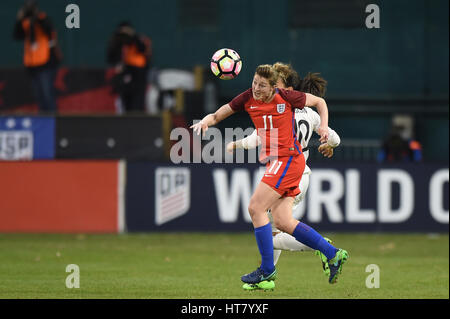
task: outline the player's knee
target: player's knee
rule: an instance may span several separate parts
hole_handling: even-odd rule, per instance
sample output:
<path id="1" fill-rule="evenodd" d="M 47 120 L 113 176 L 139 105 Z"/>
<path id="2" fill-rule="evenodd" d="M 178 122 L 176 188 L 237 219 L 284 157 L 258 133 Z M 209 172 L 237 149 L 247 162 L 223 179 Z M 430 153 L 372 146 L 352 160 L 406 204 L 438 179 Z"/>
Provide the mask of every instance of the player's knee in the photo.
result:
<path id="1" fill-rule="evenodd" d="M 252 199 L 251 198 L 248 208 L 249 213 L 252 218 L 258 215 L 258 213 L 264 212 L 264 208 L 260 207 L 259 203 L 256 201 Z"/>
<path id="2" fill-rule="evenodd" d="M 250 203 L 248 207 L 248 211 L 251 217 L 253 218 L 256 214 L 257 209 L 256 205 L 255 205 L 251 203 Z"/>

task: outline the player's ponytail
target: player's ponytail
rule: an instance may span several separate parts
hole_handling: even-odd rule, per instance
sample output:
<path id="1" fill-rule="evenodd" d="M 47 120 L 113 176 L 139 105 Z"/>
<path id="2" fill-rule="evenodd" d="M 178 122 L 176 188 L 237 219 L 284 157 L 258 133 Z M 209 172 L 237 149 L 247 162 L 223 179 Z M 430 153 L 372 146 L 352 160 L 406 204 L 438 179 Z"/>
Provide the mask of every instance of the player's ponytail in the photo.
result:
<path id="1" fill-rule="evenodd" d="M 303 92 L 312 94 L 319 97 L 324 97 L 326 92 L 327 81 L 319 75 L 321 74 L 319 73 L 311 73 L 309 72 L 301 81 L 299 88 L 301 88 L 299 90 Z"/>

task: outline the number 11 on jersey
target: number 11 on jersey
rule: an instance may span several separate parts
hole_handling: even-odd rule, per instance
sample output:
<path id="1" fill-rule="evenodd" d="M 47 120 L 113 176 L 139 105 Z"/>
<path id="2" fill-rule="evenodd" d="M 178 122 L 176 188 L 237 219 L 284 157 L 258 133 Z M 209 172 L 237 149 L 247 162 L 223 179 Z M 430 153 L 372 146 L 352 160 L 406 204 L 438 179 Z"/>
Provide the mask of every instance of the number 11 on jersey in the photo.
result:
<path id="1" fill-rule="evenodd" d="M 275 171 L 273 173 L 275 176 L 282 165 L 284 163 L 282 162 L 277 160 L 276 159 L 270 167 L 267 173 L 270 174 L 272 174 L 273 169 L 276 167 Z"/>
<path id="2" fill-rule="evenodd" d="M 273 115 L 263 115 L 262 118 L 263 116 L 264 124 L 264 129 L 268 130 L 267 129 L 267 124 L 266 120 L 267 118 L 269 119 L 270 127 L 269 129 L 273 129 L 272 116 Z"/>

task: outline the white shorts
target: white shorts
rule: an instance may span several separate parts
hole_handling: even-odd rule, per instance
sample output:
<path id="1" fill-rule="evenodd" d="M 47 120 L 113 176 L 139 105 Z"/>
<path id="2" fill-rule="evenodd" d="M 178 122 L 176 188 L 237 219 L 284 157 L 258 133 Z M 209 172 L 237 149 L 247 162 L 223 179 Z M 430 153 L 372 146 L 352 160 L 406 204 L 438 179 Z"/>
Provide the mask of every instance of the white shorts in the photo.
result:
<path id="1" fill-rule="evenodd" d="M 301 180 L 299 184 L 300 194 L 297 195 L 294 201 L 293 210 L 295 210 L 301 202 L 305 199 L 307 190 L 308 190 L 310 177 L 311 171 L 308 172 L 303 174 Z"/>
<path id="2" fill-rule="evenodd" d="M 311 171 L 310 169 L 304 171 L 304 173 L 299 184 L 300 194 L 299 194 L 295 197 L 294 204 L 292 210 L 293 211 L 297 208 L 299 204 L 303 201 L 306 195 L 307 190 L 308 190 Z M 281 232 L 274 225 L 273 221 L 273 217 L 269 209 L 267 212 L 272 228 L 272 232 Z"/>

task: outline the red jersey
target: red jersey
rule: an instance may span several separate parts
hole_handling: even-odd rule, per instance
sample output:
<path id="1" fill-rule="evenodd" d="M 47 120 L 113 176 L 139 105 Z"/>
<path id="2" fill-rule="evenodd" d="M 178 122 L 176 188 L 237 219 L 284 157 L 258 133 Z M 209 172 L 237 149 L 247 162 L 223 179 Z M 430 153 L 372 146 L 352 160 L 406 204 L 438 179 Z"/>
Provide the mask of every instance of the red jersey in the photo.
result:
<path id="1" fill-rule="evenodd" d="M 294 109 L 297 108 L 301 109 L 305 107 L 306 97 L 305 93 L 293 90 L 277 89 L 273 99 L 268 103 L 261 102 L 253 98 L 252 89 L 250 88 L 233 99 L 229 104 L 234 111 L 240 111 L 245 110 L 250 116 L 262 142 L 262 148 L 260 156 L 260 161 L 264 161 L 267 157 L 294 156 L 298 156 L 301 152 L 301 146 L 296 137 L 294 127 L 295 123 L 294 116 Z"/>

